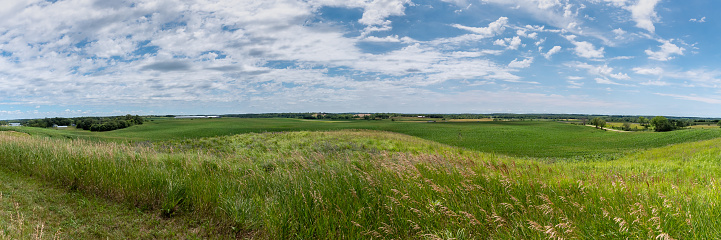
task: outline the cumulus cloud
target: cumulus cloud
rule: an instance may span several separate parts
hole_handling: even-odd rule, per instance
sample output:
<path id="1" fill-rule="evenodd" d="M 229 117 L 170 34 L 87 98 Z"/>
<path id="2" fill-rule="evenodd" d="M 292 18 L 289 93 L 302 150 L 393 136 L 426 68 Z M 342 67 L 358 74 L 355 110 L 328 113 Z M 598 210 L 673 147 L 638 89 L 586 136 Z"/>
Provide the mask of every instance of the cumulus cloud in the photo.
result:
<path id="1" fill-rule="evenodd" d="M 363 41 L 372 42 L 391 42 L 396 43 L 401 42 L 401 41 L 396 34 L 392 36 L 388 36 L 381 38 L 374 36 L 370 36 L 363 39 L 362 39 Z"/>
<path id="2" fill-rule="evenodd" d="M 451 25 L 456 28 L 472 32 L 476 34 L 481 37 L 486 38 L 496 36 L 504 31 L 508 23 L 508 17 L 500 17 L 499 19 L 489 24 L 488 27 L 471 27 L 465 26 L 458 24 Z"/>
<path id="3" fill-rule="evenodd" d="M 614 68 L 609 66 L 605 64 L 596 66 L 588 64 L 588 63 L 575 62 L 566 64 L 567 66 L 579 69 L 586 69 L 589 74 L 599 76 L 601 77 L 599 81 L 597 78 L 597 82 L 601 82 L 608 83 L 608 78 L 611 78 L 619 80 L 628 80 L 631 78 L 625 73 L 619 73 L 621 72 L 614 73 Z"/>
<path id="4" fill-rule="evenodd" d="M 565 38 L 575 45 L 574 50 L 577 56 L 587 58 L 604 58 L 604 47 L 597 48 L 591 43 L 584 41 L 575 41 L 576 36 L 570 35 Z"/>
<path id="5" fill-rule="evenodd" d="M 536 39 L 538 37 L 538 33 L 536 32 L 529 33 L 528 34 L 527 29 L 518 29 L 516 32 L 517 35 L 523 37 L 534 39 Z M 536 45 L 538 45 L 537 43 Z"/>
<path id="6" fill-rule="evenodd" d="M 558 70 L 549 61 L 547 71 L 532 72 L 530 66 L 539 58 L 565 60 L 575 55 L 557 54 L 564 50 L 599 63 L 606 55 L 605 48 L 617 47 L 602 39 L 584 8 L 600 1 L 580 2 L 560 0 L 483 0 L 484 4 L 496 4 L 509 13 L 493 13 L 495 18 L 479 23 L 477 19 L 439 17 L 427 22 L 415 12 L 446 3 L 431 2 L 418 5 L 409 0 L 286 0 L 233 2 L 200 0 L 118 1 L 4 1 L 0 12 L 0 106 L 7 104 L 34 106 L 47 104 L 81 102 L 88 106 L 107 106 L 107 102 L 119 102 L 137 107 L 156 106 L 231 106 L 233 111 L 318 111 L 313 107 L 354 106 L 360 109 L 336 108 L 345 111 L 358 111 L 366 105 L 350 103 L 368 98 L 397 100 L 412 105 L 430 96 L 451 96 L 445 94 L 468 86 L 489 91 L 538 84 L 522 76 L 532 76 L 542 79 L 562 78 L 560 82 L 549 81 L 528 91 L 549 91 L 543 87 L 580 88 L 584 83 L 623 84 L 631 79 L 623 70 L 632 69 L 606 59 L 605 64 L 577 64 L 573 68 L 590 74 L 565 78 L 570 72 Z M 679 71 L 633 68 L 634 77 L 654 74 L 667 79 L 638 84 L 662 86 L 663 82 L 679 87 L 678 79 L 688 79 L 687 86 L 721 87 L 717 71 L 701 69 Z M 650 19 L 651 27 L 658 21 L 653 5 L 644 13 L 639 0 L 606 2 L 639 14 L 622 22 L 603 23 L 602 29 L 614 30 L 605 37 L 632 39 L 641 35 L 624 31 L 620 27 L 632 29 L 636 19 Z M 650 59 L 668 61 L 694 47 L 677 40 L 671 40 L 643 48 Z M 458 15 L 469 14 L 476 6 L 464 0 L 446 0 L 462 5 L 463 12 L 437 8 L 433 9 Z M 444 30 L 425 35 L 419 30 L 429 23 Z M 385 100 L 366 104 L 379 108 L 367 110 L 380 111 L 388 107 Z M 64 109 L 84 109 L 66 105 L 56 112 L 64 114 Z M 586 99 L 560 97 L 545 95 L 549 99 Z M 359 13 L 339 16 L 332 11 Z M 524 49 L 528 43 L 535 43 L 532 49 Z M 559 36 L 565 37 L 569 42 L 559 41 Z M 525 25 L 530 18 L 535 25 Z M 424 111 L 421 105 L 416 104 L 418 111 Z M 403 28 L 395 27 L 404 20 Z M 597 21 L 609 20 L 598 16 Z M 224 112 L 229 108 L 218 107 Z"/>
<path id="7" fill-rule="evenodd" d="M 650 32 L 655 32 L 654 22 L 658 19 L 657 13 L 655 11 L 655 7 L 660 0 L 639 0 L 636 4 L 629 6 L 628 9 L 631 13 L 632 18 L 636 23 L 636 27 L 644 29 Z"/>
<path id="8" fill-rule="evenodd" d="M 562 47 L 560 46 L 554 46 L 554 47 L 550 49 L 547 53 L 544 54 L 544 56 L 546 59 L 550 59 L 552 55 L 553 55 L 561 51 Z"/>
<path id="9" fill-rule="evenodd" d="M 662 40 L 662 45 L 658 46 L 661 48 L 657 51 L 653 51 L 649 49 L 645 50 L 646 55 L 647 54 L 649 59 L 660 61 L 666 61 L 676 58 L 672 55 L 683 55 L 685 48 L 677 46 L 669 41 Z"/>
<path id="10" fill-rule="evenodd" d="M 520 61 L 519 62 L 517 58 L 511 61 L 508 65 L 508 67 L 513 68 L 525 68 L 530 67 L 530 66 L 533 62 L 533 57 L 531 57 Z"/>
<path id="11" fill-rule="evenodd" d="M 503 46 L 507 48 L 507 49 L 516 50 L 522 45 L 522 41 L 519 36 L 515 36 L 511 38 L 498 39 L 493 42 L 494 45 Z"/>

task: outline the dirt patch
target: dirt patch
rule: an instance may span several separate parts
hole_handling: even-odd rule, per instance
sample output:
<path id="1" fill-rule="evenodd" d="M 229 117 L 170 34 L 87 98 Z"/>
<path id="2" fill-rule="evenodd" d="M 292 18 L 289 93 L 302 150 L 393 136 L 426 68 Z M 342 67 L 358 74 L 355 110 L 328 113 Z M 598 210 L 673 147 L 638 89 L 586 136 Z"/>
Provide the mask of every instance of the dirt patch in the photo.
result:
<path id="1" fill-rule="evenodd" d="M 601 129 L 608 130 L 608 131 L 621 132 L 632 132 L 630 131 L 626 131 L 614 129 L 606 128 L 601 127 Z M 586 125 L 584 126 L 594 127 L 596 126 L 590 125 Z"/>

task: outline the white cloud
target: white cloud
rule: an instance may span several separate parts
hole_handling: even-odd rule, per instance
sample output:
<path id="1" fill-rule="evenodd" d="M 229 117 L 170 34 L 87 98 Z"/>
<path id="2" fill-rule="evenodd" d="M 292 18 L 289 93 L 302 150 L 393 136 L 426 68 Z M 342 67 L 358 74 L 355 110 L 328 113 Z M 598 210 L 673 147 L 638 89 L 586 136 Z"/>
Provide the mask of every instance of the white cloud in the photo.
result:
<path id="1" fill-rule="evenodd" d="M 515 50 L 519 49 L 517 48 L 522 45 L 522 42 L 520 38 L 521 37 L 515 36 L 511 38 L 498 39 L 493 42 L 494 45 L 503 46 L 507 48 L 508 49 Z"/>
<path id="2" fill-rule="evenodd" d="M 611 5 L 618 7 L 622 7 L 626 6 L 626 4 L 628 0 L 603 0 Z"/>
<path id="3" fill-rule="evenodd" d="M 580 69 L 586 69 L 589 74 L 600 76 L 602 80 L 600 81 L 608 81 L 608 77 L 620 80 L 628 80 L 631 78 L 627 74 L 623 73 L 614 73 L 614 68 L 607 65 L 602 65 L 596 66 L 585 63 L 576 62 L 574 63 L 570 63 L 566 64 L 567 66 Z M 596 81 L 599 82 L 599 80 Z"/>
<path id="4" fill-rule="evenodd" d="M 516 32 L 517 35 L 523 37 L 534 39 L 536 39 L 538 37 L 538 33 L 537 32 L 527 33 L 527 29 L 518 29 Z"/>
<path id="5" fill-rule="evenodd" d="M 511 49 L 516 50 L 521 45 L 521 41 L 520 37 L 516 36 L 513 37 L 513 38 L 509 40 L 510 39 L 505 39 L 508 44 L 508 49 Z"/>
<path id="6" fill-rule="evenodd" d="M 637 67 L 632 69 L 635 73 L 645 75 L 659 75 L 663 74 L 664 71 L 663 68 L 658 67 L 650 68 L 645 68 Z"/>
<path id="7" fill-rule="evenodd" d="M 388 36 L 381 38 L 373 36 L 365 37 L 367 38 L 362 39 L 362 41 L 373 42 L 392 42 L 396 43 L 401 42 L 401 41 L 396 34 L 392 36 Z"/>
<path id="8" fill-rule="evenodd" d="M 640 83 L 641 85 L 654 86 L 668 86 L 671 85 L 667 82 L 658 80 L 654 81 L 652 80 L 648 80 L 650 81 Z"/>
<path id="9" fill-rule="evenodd" d="M 695 101 L 711 104 L 721 104 L 721 99 L 714 98 L 708 97 L 702 97 L 694 95 L 685 95 L 673 94 L 655 93 L 656 95 L 672 97 L 676 99 L 684 100 Z"/>
<path id="10" fill-rule="evenodd" d="M 544 54 L 544 56 L 546 59 L 550 59 L 552 55 L 553 55 L 561 51 L 562 47 L 560 46 L 554 46 L 554 47 L 550 49 L 547 53 Z"/>
<path id="11" fill-rule="evenodd" d="M 645 53 L 649 56 L 648 58 L 653 60 L 662 61 L 666 61 L 670 60 L 675 57 L 671 55 L 682 55 L 685 49 L 674 44 L 669 41 L 661 40 L 663 44 L 659 46 L 660 50 L 655 52 L 649 49 L 645 50 Z"/>
<path id="12" fill-rule="evenodd" d="M 706 18 L 705 16 L 700 19 L 693 18 L 688 21 L 692 22 L 695 22 L 702 23 L 706 22 Z"/>
<path id="13" fill-rule="evenodd" d="M 501 17 L 488 25 L 488 27 L 471 27 L 465 26 L 458 24 L 454 24 L 450 26 L 454 26 L 453 27 L 472 32 L 484 38 L 492 37 L 502 33 L 505 29 L 508 23 L 508 17 Z"/>
<path id="14" fill-rule="evenodd" d="M 588 58 L 603 58 L 604 56 L 604 49 L 603 47 L 597 48 L 595 48 L 593 44 L 585 41 L 582 41 L 578 42 L 574 40 L 575 36 L 571 37 L 567 37 L 567 39 L 572 42 L 571 43 L 575 45 L 574 52 L 575 50 L 576 55 L 581 57 Z"/>
<path id="15" fill-rule="evenodd" d="M 654 9 L 656 5 L 660 0 L 639 0 L 636 4 L 628 7 L 628 9 L 631 13 L 632 18 L 636 23 L 636 27 L 644 29 L 650 32 L 654 32 L 655 30 L 653 23 L 658 20 L 657 14 Z"/>
<path id="16" fill-rule="evenodd" d="M 512 61 L 508 64 L 508 67 L 513 68 L 525 68 L 530 67 L 531 63 L 533 63 L 533 57 L 531 57 L 520 61 L 519 62 L 517 58 Z"/>
<path id="17" fill-rule="evenodd" d="M 492 43 L 495 45 L 502 46 L 506 47 L 507 45 L 504 39 L 497 39 Z"/>
<path id="18" fill-rule="evenodd" d="M 585 84 L 581 82 L 572 81 L 574 80 L 570 80 L 566 82 L 569 84 L 568 88 L 580 88 Z"/>
<path id="19" fill-rule="evenodd" d="M 596 83 L 601 84 L 618 85 L 622 85 L 624 84 L 617 83 L 613 81 L 606 78 L 595 78 Z"/>
<path id="20" fill-rule="evenodd" d="M 567 79 L 572 80 L 580 80 L 585 79 L 584 77 L 576 76 L 568 76 Z"/>

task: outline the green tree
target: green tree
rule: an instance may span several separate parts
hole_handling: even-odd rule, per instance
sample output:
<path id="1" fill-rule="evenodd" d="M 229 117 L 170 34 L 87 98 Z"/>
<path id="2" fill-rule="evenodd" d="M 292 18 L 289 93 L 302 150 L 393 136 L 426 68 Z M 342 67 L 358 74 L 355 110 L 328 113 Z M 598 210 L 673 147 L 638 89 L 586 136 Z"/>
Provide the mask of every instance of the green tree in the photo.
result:
<path id="1" fill-rule="evenodd" d="M 630 131 L 631 129 L 631 124 L 628 122 L 624 122 L 621 128 L 622 128 L 622 130 L 626 131 Z"/>
<path id="2" fill-rule="evenodd" d="M 657 116 L 652 119 L 651 119 L 650 123 L 654 128 L 655 131 L 659 132 L 670 131 L 674 129 L 674 127 L 666 117 L 661 116 Z"/>
<path id="3" fill-rule="evenodd" d="M 646 118 L 642 116 L 637 119 L 639 120 L 637 120 L 640 125 L 645 126 L 649 123 L 649 120 Z"/>
<path id="4" fill-rule="evenodd" d="M 721 126 L 721 121 L 718 121 L 717 124 L 720 128 Z"/>
<path id="5" fill-rule="evenodd" d="M 606 125 L 606 121 L 603 119 L 599 117 L 594 117 L 596 118 L 591 119 L 589 123 L 597 128 L 601 128 L 605 126 Z"/>
<path id="6" fill-rule="evenodd" d="M 4 125 L 8 125 L 8 122 L 6 121 L 0 121 L 0 126 Z"/>

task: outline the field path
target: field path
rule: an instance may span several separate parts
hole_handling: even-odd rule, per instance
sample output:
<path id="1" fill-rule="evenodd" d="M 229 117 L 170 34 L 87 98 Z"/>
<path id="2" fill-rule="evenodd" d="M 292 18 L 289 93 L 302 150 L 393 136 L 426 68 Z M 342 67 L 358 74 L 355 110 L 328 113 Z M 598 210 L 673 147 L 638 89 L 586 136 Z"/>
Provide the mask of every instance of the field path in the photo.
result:
<path id="1" fill-rule="evenodd" d="M 608 130 L 608 131 L 623 132 L 632 132 L 630 131 L 626 131 L 614 129 L 606 128 L 602 127 L 601 129 Z M 586 125 L 584 126 L 595 127 L 594 125 L 593 125 Z"/>

